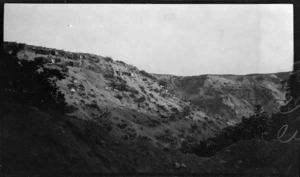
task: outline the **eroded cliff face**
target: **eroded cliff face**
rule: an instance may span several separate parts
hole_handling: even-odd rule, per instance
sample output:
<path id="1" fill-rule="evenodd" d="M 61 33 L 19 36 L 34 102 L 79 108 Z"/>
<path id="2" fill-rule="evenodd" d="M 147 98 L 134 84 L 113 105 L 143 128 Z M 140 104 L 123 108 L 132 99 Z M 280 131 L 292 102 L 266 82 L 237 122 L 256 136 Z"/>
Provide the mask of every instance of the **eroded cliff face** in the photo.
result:
<path id="1" fill-rule="evenodd" d="M 170 92 L 179 97 L 191 103 L 191 105 L 201 108 L 205 113 L 213 117 L 216 117 L 229 122 L 239 121 L 242 116 L 248 116 L 253 113 L 253 108 L 257 105 L 263 105 L 265 111 L 269 113 L 273 113 L 277 111 L 279 106 L 284 102 L 285 96 L 284 82 L 288 77 L 289 73 L 278 73 L 276 74 L 257 74 L 241 76 L 242 75 L 207 75 L 187 77 L 165 76 L 157 75 L 157 77 L 164 80 L 169 84 Z"/>

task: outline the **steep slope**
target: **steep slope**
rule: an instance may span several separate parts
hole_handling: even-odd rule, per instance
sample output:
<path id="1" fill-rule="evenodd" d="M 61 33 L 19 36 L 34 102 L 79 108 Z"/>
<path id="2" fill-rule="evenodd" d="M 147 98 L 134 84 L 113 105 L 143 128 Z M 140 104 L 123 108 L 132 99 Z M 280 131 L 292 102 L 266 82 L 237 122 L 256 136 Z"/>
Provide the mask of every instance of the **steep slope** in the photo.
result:
<path id="1" fill-rule="evenodd" d="M 261 103 L 268 112 L 274 112 L 284 97 L 283 89 L 281 83 L 288 75 L 287 73 L 277 74 L 268 74 L 241 76 L 229 75 L 208 75 L 184 77 L 165 75 L 153 75 L 120 61 L 114 61 L 110 58 L 86 53 L 74 53 L 23 44 L 8 43 L 4 46 L 7 53 L 15 53 L 20 59 L 33 60 L 42 60 L 49 68 L 64 68 L 68 70 L 68 77 L 57 83 L 63 93 L 68 103 L 74 107 L 74 112 L 69 115 L 82 120 L 97 120 L 109 114 L 109 119 L 104 120 L 113 127 L 112 134 L 127 139 L 134 139 L 139 136 L 145 137 L 152 140 L 156 144 L 165 147 L 180 148 L 182 141 L 189 139 L 197 141 L 213 136 L 223 128 L 239 121 L 241 117 L 253 113 L 253 107 Z"/>
<path id="2" fill-rule="evenodd" d="M 263 105 L 266 112 L 271 113 L 275 112 L 282 103 L 284 99 L 284 88 L 283 83 L 288 77 L 289 73 L 278 73 L 274 74 L 255 74 L 243 76 L 237 75 L 208 75 L 185 77 L 180 77 L 164 75 L 156 75 L 158 79 L 163 80 L 167 83 L 171 93 L 178 97 L 190 102 L 194 106 L 199 107 L 203 111 L 212 117 L 220 119 L 228 124 L 232 124 L 239 121 L 242 116 L 248 116 L 253 113 L 253 108 L 257 105 Z"/>
<path id="3" fill-rule="evenodd" d="M 3 152 L 4 150 L 3 158 L 5 174 L 24 174 L 28 173 L 35 174 L 51 174 L 102 173 L 115 172 L 113 173 L 132 172 L 171 172 L 175 170 L 183 170 L 187 172 L 198 168 L 193 164 L 198 164 L 201 160 L 195 156 L 185 155 L 172 150 L 167 152 L 155 147 L 145 139 L 139 138 L 134 141 L 130 141 L 111 136 L 103 125 L 86 121 L 82 121 L 66 116 L 52 115 L 41 111 L 35 108 L 14 104 L 12 105 L 5 105 L 1 107 L 0 112 L 5 120 L 3 127 L 5 127 L 4 131 Z M 175 169 L 175 162 L 184 162 L 190 167 L 183 169 Z"/>
<path id="4" fill-rule="evenodd" d="M 6 157 L 9 158 L 21 149 L 30 153 L 25 156 L 20 155 L 20 159 L 14 163 L 12 159 L 8 159 L 12 165 L 11 170 L 26 171 L 26 167 L 15 167 L 26 162 L 26 157 L 34 156 L 35 152 L 38 154 L 28 169 L 33 171 L 38 168 L 42 171 L 50 171 L 63 165 L 62 171 L 83 172 L 154 172 L 193 172 L 234 171 L 243 168 L 238 165 L 229 169 L 226 164 L 218 163 L 224 157 L 208 158 L 200 158 L 193 154 L 185 154 L 179 151 L 183 142 L 198 142 L 209 137 L 213 136 L 223 128 L 238 121 L 241 116 L 245 116 L 253 112 L 253 108 L 257 103 L 262 104 L 270 112 L 275 111 L 274 107 L 279 105 L 284 93 L 280 85 L 287 75 L 286 73 L 245 76 L 224 76 L 210 75 L 187 77 L 149 74 L 121 61 L 114 61 L 110 58 L 86 53 L 74 53 L 23 44 L 5 43 L 5 51 L 21 59 L 30 60 L 42 60 L 48 68 L 60 68 L 67 72 L 67 78 L 56 83 L 64 94 L 68 105 L 72 106 L 72 111 L 66 115 L 61 117 L 58 122 L 53 122 L 54 116 L 32 108 L 13 105 L 4 108 L 2 114 L 15 122 L 5 122 L 8 131 L 7 138 L 20 137 L 11 142 L 20 143 L 19 147 L 14 147 Z M 47 155 L 60 154 L 49 159 L 49 168 L 38 167 L 38 162 L 43 162 Z M 32 149 L 23 145 L 25 140 L 29 140 L 36 136 L 36 144 Z M 49 124 L 44 125 L 38 118 L 44 118 Z M 30 129 L 34 125 L 34 131 L 27 134 L 22 134 Z M 46 136 L 50 136 L 48 141 L 39 141 Z M 63 159 L 60 164 L 54 164 L 59 158 Z M 23 114 L 28 122 L 21 122 Z M 14 145 L 7 142 L 6 147 L 10 148 Z M 73 166 L 73 162 L 84 161 Z M 35 131 L 41 132 L 41 135 L 35 135 Z M 18 130 L 18 123 L 23 128 Z M 249 91 L 244 94 L 243 89 Z M 97 168 L 100 164 L 104 168 Z M 30 115 L 35 118 L 30 120 Z M 48 152 L 47 147 L 51 147 Z"/>

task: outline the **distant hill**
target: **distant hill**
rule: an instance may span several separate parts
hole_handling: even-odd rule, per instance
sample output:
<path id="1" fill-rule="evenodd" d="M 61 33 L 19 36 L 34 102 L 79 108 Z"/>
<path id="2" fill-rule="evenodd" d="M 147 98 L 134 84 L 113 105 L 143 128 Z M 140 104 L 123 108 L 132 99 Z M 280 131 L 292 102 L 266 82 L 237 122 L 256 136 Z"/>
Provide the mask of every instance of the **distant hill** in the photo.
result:
<path id="1" fill-rule="evenodd" d="M 164 80 L 167 84 L 170 90 L 170 92 L 178 97 L 188 101 L 194 106 L 200 108 L 211 116 L 219 118 L 228 121 L 238 120 L 243 116 L 247 116 L 253 113 L 253 107 L 257 105 L 263 105 L 265 110 L 270 113 L 275 112 L 284 99 L 284 83 L 290 73 L 276 73 L 274 74 L 265 74 L 237 75 L 204 75 L 198 76 L 182 77 L 163 75 L 156 75 L 158 79 Z"/>

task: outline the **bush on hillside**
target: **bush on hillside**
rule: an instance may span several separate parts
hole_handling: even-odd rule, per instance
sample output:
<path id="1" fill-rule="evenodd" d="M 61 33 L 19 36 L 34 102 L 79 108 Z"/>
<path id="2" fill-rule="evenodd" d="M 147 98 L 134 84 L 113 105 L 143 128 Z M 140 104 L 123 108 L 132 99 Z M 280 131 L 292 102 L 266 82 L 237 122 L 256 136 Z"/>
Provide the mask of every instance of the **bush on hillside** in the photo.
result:
<path id="1" fill-rule="evenodd" d="M 120 91 L 129 91 L 129 88 L 125 80 L 123 81 L 112 81 L 110 84 L 111 87 Z"/>
<path id="2" fill-rule="evenodd" d="M 141 79 L 145 82 L 147 82 L 149 80 L 146 78 Z"/>
<path id="3" fill-rule="evenodd" d="M 159 93 L 160 91 L 156 88 L 155 87 L 154 92 Z"/>
<path id="4" fill-rule="evenodd" d="M 119 94 L 115 95 L 116 98 L 120 100 L 124 99 L 123 98 L 123 96 Z"/>
<path id="5" fill-rule="evenodd" d="M 159 83 L 159 85 L 166 87 L 167 87 L 168 84 L 166 80 L 160 80 Z"/>
<path id="6" fill-rule="evenodd" d="M 286 88 L 285 101 L 286 99 L 286 104 L 280 107 L 280 111 L 283 112 L 296 112 L 290 110 L 296 110 L 298 109 L 294 109 L 299 105 L 299 100 L 300 94 L 299 89 L 300 85 L 299 78 L 299 63 L 294 67 L 298 68 L 298 70 L 297 70 L 290 74 L 288 79 L 283 83 L 285 85 L 282 85 Z"/>
<path id="7" fill-rule="evenodd" d="M 73 53 L 69 52 L 66 52 L 65 55 L 68 59 L 75 59 L 73 57 Z"/>
<path id="8" fill-rule="evenodd" d="M 163 105 L 157 104 L 157 106 L 160 110 L 167 111 L 166 107 Z"/>
<path id="9" fill-rule="evenodd" d="M 152 75 L 143 70 L 139 71 L 140 74 L 151 79 L 156 80 L 156 78 Z"/>
<path id="10" fill-rule="evenodd" d="M 90 103 L 86 104 L 87 107 L 94 109 L 99 109 L 97 102 L 94 100 Z"/>
<path id="11" fill-rule="evenodd" d="M 10 43 L 4 43 L 3 48 L 6 53 L 12 52 L 11 53 L 11 55 L 16 56 L 17 56 L 17 53 L 25 48 L 26 44 L 20 43 L 12 43 L 8 42 Z"/>
<path id="12" fill-rule="evenodd" d="M 56 64 L 57 67 L 61 69 L 61 72 L 66 73 L 68 72 L 68 67 L 66 65 L 62 64 Z"/>
<path id="13" fill-rule="evenodd" d="M 176 114 L 180 113 L 178 112 L 180 111 L 176 108 L 175 107 L 171 108 L 171 111 Z"/>
<path id="14" fill-rule="evenodd" d="M 80 55 L 77 53 L 71 53 L 73 54 L 73 58 L 71 59 L 75 60 L 79 60 L 80 59 Z"/>
<path id="15" fill-rule="evenodd" d="M 50 55 L 51 53 L 51 51 L 50 50 L 38 48 L 38 49 L 35 50 L 36 55 L 37 54 L 46 55 Z"/>
<path id="16" fill-rule="evenodd" d="M 125 64 L 125 62 L 121 61 L 116 60 L 118 61 L 115 62 L 123 64 L 124 66 Z"/>
<path id="17" fill-rule="evenodd" d="M 108 80 L 114 79 L 115 78 L 114 73 L 112 70 L 109 70 L 105 71 L 105 73 L 103 75 L 104 78 Z"/>
<path id="18" fill-rule="evenodd" d="M 136 94 L 130 93 L 129 96 L 134 99 L 136 98 Z"/>
<path id="19" fill-rule="evenodd" d="M 155 99 L 154 95 L 151 93 L 149 93 L 149 96 L 154 99 Z"/>
<path id="20" fill-rule="evenodd" d="M 56 81 L 64 79 L 67 75 L 56 69 L 45 68 L 42 62 L 38 61 L 31 61 L 21 60 L 11 55 L 4 54 L 1 58 L 0 65 L 0 78 L 1 82 L 0 91 L 0 98 L 2 102 L 10 102 L 32 106 L 47 110 L 51 109 L 63 112 L 65 111 L 66 104 L 65 99 L 63 94 L 56 85 Z"/>
<path id="21" fill-rule="evenodd" d="M 107 56 L 103 58 L 106 62 L 112 63 L 113 61 L 113 59 L 111 57 Z"/>
<path id="22" fill-rule="evenodd" d="M 147 93 L 145 89 L 145 87 L 141 86 L 139 86 L 141 90 L 144 94 L 148 94 Z"/>
<path id="23" fill-rule="evenodd" d="M 213 155 L 218 151 L 230 145 L 239 141 L 245 140 L 258 139 L 263 139 L 264 135 L 269 131 L 270 127 L 270 119 L 266 113 L 262 111 L 261 106 L 256 106 L 255 114 L 247 118 L 243 117 L 241 122 L 236 125 L 225 128 L 214 138 L 210 138 L 197 144 L 193 144 L 190 148 L 192 153 L 194 153 L 199 156 L 209 156 Z"/>
<path id="24" fill-rule="evenodd" d="M 141 103 L 147 100 L 146 99 L 146 98 L 143 94 L 142 96 L 134 101 L 137 103 Z"/>
<path id="25" fill-rule="evenodd" d="M 185 106 L 182 111 L 182 113 L 181 111 L 182 116 L 189 116 L 191 112 L 191 110 L 190 106 Z"/>
<path id="26" fill-rule="evenodd" d="M 88 69 L 96 73 L 102 73 L 102 68 L 100 66 L 96 65 L 88 65 L 87 68 Z"/>
<path id="27" fill-rule="evenodd" d="M 139 94 L 139 91 L 132 87 L 129 87 L 128 92 L 130 92 L 130 93 L 135 95 Z"/>

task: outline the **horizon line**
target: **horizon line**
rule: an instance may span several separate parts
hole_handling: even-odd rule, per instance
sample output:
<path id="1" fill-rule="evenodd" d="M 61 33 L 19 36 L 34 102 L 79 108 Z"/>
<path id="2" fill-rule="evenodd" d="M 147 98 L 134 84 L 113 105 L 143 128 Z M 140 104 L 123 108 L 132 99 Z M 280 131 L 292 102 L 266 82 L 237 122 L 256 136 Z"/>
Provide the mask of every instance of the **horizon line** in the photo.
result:
<path id="1" fill-rule="evenodd" d="M 288 73 L 293 72 L 293 69 L 289 71 L 282 71 L 267 73 L 256 73 L 238 74 L 227 73 L 225 74 L 215 74 L 217 73 L 212 74 L 208 73 L 204 74 L 192 75 L 188 75 L 182 76 L 184 75 L 168 74 L 163 74 L 147 72 L 146 70 L 146 72 L 150 74 L 157 75 L 173 76 L 178 77 L 193 77 L 209 75 L 219 75 L 226 76 L 224 75 L 235 76 L 242 76 L 259 75 L 277 74 L 282 73 Z M 99 54 L 82 52 L 75 52 L 64 49 L 60 49 L 52 47 L 47 46 L 43 46 L 36 44 L 29 44 L 25 42 L 11 41 L 3 41 L 3 43 L 12 43 L 23 44 L 31 46 L 40 47 L 57 50 L 60 50 L 72 53 L 84 54 L 88 54 L 95 55 L 102 57 L 110 57 L 114 60 L 112 61 L 122 61 L 120 60 L 116 60 L 111 56 L 103 56 Z M 128 65 L 129 65 L 133 66 L 137 68 L 136 66 L 132 64 L 128 64 L 127 62 L 123 61 L 121 62 L 123 62 Z M 138 68 L 140 71 L 143 70 Z"/>

